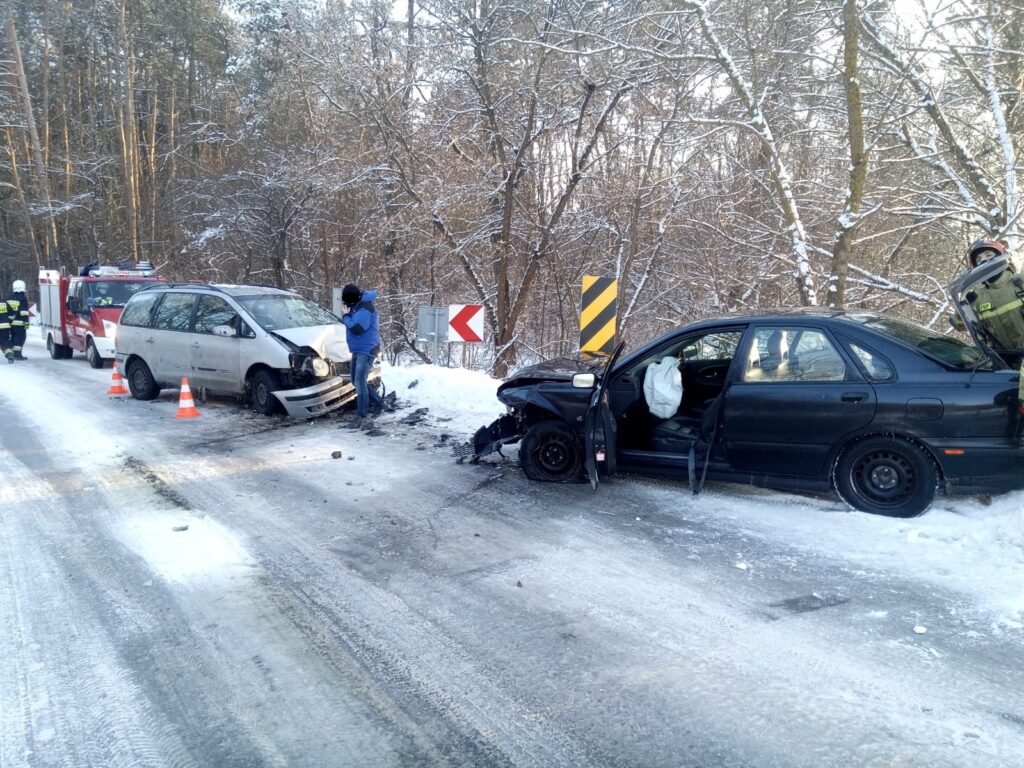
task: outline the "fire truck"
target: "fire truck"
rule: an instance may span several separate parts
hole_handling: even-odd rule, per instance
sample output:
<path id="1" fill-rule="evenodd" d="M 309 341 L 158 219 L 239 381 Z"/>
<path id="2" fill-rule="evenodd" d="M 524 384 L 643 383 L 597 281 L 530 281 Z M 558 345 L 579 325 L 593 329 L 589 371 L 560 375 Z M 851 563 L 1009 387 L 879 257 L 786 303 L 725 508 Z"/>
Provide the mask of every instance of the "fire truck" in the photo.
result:
<path id="1" fill-rule="evenodd" d="M 41 269 L 39 275 L 39 307 L 40 329 L 52 359 L 69 359 L 75 351 L 84 353 L 92 368 L 100 368 L 114 358 L 117 326 L 123 307 L 132 295 L 149 284 L 162 280 L 149 262 L 111 266 L 91 265 L 80 269 L 78 275 L 69 276 L 62 270 Z"/>

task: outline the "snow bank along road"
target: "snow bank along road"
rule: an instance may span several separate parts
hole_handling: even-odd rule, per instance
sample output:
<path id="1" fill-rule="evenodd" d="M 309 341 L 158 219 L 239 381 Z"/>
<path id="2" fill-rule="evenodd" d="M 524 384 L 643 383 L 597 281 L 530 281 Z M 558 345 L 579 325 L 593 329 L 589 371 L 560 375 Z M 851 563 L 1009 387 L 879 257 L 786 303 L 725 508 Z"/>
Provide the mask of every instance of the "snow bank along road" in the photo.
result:
<path id="1" fill-rule="evenodd" d="M 682 486 L 629 479 L 601 487 L 532 485 L 511 465 L 459 466 L 434 442 L 443 425 L 399 426 L 400 412 L 384 419 L 382 436 L 351 433 L 329 419 L 299 425 L 250 415 L 229 401 L 209 403 L 198 420 L 175 422 L 176 392 L 150 403 L 106 399 L 110 370 L 93 371 L 82 360 L 51 361 L 33 344 L 29 363 L 0 367 L 0 766 L 937 766 L 1024 766 L 1024 646 L 1019 620 L 1020 568 L 1001 591 L 956 590 L 958 561 L 933 563 L 936 579 L 908 565 L 915 544 L 896 547 L 890 534 L 902 524 L 848 513 L 838 504 L 720 486 L 695 499 Z M 865 563 L 872 536 L 883 542 Z"/>

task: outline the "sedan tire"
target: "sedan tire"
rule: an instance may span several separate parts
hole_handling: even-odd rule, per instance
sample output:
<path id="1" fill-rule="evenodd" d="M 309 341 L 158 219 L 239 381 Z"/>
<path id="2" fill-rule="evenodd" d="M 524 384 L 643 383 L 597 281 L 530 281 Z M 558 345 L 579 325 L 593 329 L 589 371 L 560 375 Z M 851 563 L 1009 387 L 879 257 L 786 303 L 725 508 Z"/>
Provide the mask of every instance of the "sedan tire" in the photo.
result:
<path id="1" fill-rule="evenodd" d="M 853 443 L 844 450 L 837 461 L 834 473 L 835 487 L 842 499 L 853 508 L 868 513 L 901 518 L 915 517 L 927 510 L 934 498 L 938 485 L 938 470 L 932 458 L 920 445 L 897 437 L 871 437 Z"/>
<path id="2" fill-rule="evenodd" d="M 126 376 L 129 389 L 133 398 L 139 400 L 146 401 L 155 399 L 159 394 L 161 390 L 160 386 L 156 383 L 148 366 L 142 359 L 135 358 L 127 365 Z"/>
<path id="3" fill-rule="evenodd" d="M 525 473 L 532 480 L 551 482 L 575 482 L 581 480 L 583 452 L 578 438 L 569 426 L 563 422 L 555 420 L 547 420 L 536 424 L 528 431 L 521 444 L 520 451 L 521 462 Z"/>

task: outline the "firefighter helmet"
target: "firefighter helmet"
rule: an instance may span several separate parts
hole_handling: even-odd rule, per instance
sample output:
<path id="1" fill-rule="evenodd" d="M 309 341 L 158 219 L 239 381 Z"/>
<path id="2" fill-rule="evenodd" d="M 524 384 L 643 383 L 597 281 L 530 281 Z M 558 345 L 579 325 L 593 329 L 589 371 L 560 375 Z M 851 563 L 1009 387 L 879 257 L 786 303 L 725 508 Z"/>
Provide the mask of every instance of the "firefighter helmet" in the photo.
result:
<path id="1" fill-rule="evenodd" d="M 995 257 L 1003 255 L 1006 251 L 1006 247 L 1002 244 L 994 240 L 986 239 L 979 239 L 971 245 L 969 252 L 969 260 L 972 266 L 975 267 L 982 263 Z"/>
<path id="2" fill-rule="evenodd" d="M 13 292 L 17 293 L 21 292 L 22 293 L 26 292 L 26 285 L 24 281 L 20 280 L 14 280 L 12 288 Z"/>

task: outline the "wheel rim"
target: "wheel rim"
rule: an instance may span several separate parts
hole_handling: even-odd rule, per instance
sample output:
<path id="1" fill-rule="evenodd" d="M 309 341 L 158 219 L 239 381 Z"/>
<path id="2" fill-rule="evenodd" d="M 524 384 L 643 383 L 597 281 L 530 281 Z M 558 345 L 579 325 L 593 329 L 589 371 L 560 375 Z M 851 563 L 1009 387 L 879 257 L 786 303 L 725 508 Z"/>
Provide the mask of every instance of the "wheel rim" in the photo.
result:
<path id="1" fill-rule="evenodd" d="M 255 392 L 255 401 L 258 408 L 263 409 L 265 408 L 269 394 L 269 390 L 265 383 L 262 380 L 257 382 Z"/>
<path id="2" fill-rule="evenodd" d="M 148 387 L 148 378 L 145 372 L 138 366 L 134 366 L 132 370 L 131 381 L 134 389 L 140 393 L 145 392 Z"/>
<path id="3" fill-rule="evenodd" d="M 551 433 L 544 436 L 538 443 L 535 452 L 538 467 L 546 474 L 557 477 L 564 476 L 574 470 L 575 464 L 575 446 L 568 435 L 557 433 Z"/>
<path id="4" fill-rule="evenodd" d="M 898 507 L 913 495 L 916 489 L 916 477 L 913 466 L 907 458 L 899 452 L 878 450 L 866 453 L 855 462 L 851 470 L 854 487 L 867 499 L 876 505 L 884 507 Z"/>
<path id="5" fill-rule="evenodd" d="M 90 342 L 87 348 L 87 358 L 90 364 L 93 365 L 97 362 L 97 353 L 94 344 Z"/>

